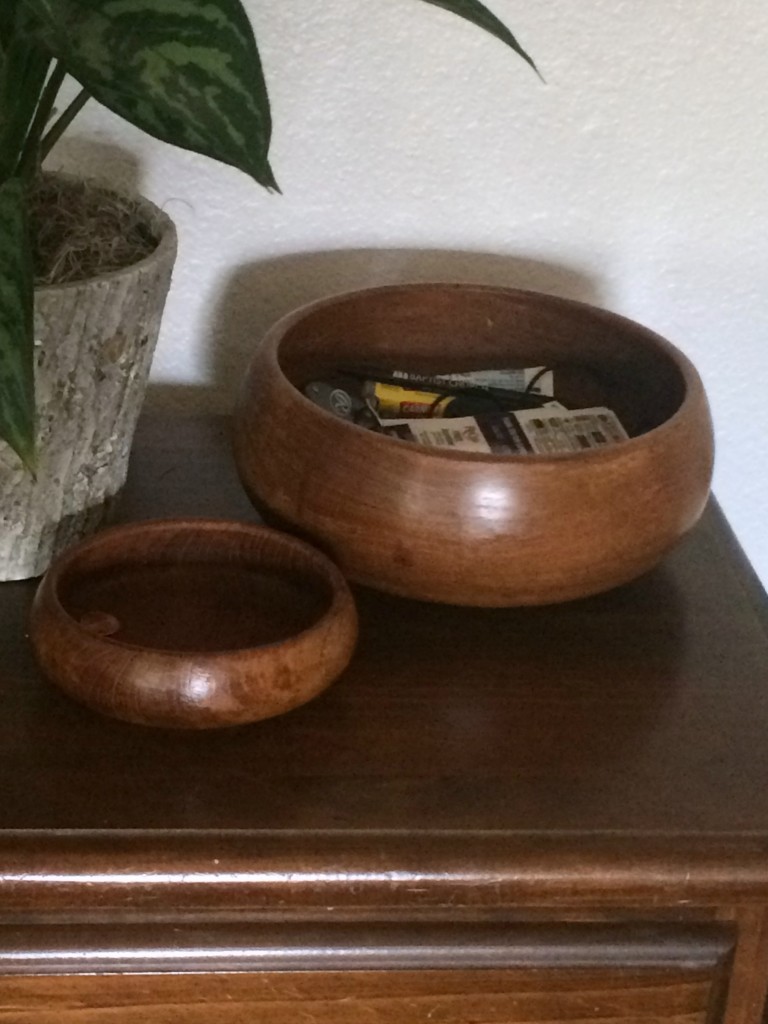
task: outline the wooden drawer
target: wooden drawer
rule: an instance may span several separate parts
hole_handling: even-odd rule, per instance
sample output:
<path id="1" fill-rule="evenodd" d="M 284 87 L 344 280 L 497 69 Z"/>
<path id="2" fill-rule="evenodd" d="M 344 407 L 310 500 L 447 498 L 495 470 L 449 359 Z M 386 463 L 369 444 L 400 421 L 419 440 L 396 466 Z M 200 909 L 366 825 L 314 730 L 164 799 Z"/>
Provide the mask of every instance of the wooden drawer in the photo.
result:
<path id="1" fill-rule="evenodd" d="M 378 925 L 303 926 L 235 924 L 0 927 L 0 1022 L 11 1024 L 305 1024 L 513 1024 L 560 1021 L 716 1023 L 725 1001 L 733 939 L 729 929 L 714 925 Z"/>

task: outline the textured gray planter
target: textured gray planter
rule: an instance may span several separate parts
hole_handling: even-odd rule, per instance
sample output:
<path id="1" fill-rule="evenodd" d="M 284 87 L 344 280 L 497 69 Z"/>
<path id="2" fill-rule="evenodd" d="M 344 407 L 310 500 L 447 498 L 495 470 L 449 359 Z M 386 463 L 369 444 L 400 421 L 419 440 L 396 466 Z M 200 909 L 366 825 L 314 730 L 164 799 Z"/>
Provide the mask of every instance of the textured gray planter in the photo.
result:
<path id="1" fill-rule="evenodd" d="M 25 471 L 7 445 L 0 441 L 0 580 L 24 579 L 42 574 L 56 554 L 104 523 L 125 480 L 131 445 L 146 386 L 176 252 L 176 232 L 172 221 L 152 204 L 144 200 L 147 217 L 161 241 L 153 254 L 134 266 L 81 283 L 37 288 L 35 302 L 35 330 L 39 468 L 36 481 Z"/>

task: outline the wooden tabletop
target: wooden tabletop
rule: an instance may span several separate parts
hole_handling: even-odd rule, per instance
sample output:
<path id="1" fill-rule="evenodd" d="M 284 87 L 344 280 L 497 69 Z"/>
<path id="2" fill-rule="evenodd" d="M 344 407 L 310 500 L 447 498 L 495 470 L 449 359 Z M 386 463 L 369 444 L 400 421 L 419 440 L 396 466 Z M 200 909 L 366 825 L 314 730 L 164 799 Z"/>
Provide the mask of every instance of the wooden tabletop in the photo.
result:
<path id="1" fill-rule="evenodd" d="M 768 838 L 768 642 L 765 600 L 715 507 L 660 568 L 636 583 L 594 599 L 548 608 L 521 610 L 474 610 L 424 605 L 358 591 L 362 635 L 352 666 L 322 697 L 290 714 L 247 727 L 200 734 L 157 731 L 106 719 L 77 706 L 42 679 L 35 667 L 24 628 L 34 583 L 0 584 L 0 839 L 11 830 L 288 830 L 357 833 L 386 829 L 412 834 L 446 831 L 565 834 L 734 836 L 746 833 Z M 145 418 L 138 433 L 129 484 L 120 510 L 123 519 L 192 514 L 256 518 L 238 484 L 230 453 L 227 420 Z"/>

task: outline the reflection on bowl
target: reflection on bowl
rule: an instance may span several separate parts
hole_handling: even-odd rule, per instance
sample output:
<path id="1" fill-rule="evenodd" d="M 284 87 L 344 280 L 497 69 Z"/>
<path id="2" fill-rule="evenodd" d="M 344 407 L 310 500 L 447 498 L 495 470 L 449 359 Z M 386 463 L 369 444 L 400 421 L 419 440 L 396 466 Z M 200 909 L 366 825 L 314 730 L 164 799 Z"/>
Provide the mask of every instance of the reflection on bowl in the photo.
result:
<path id="1" fill-rule="evenodd" d="M 260 526 L 227 521 L 191 519 L 144 522 L 107 530 L 69 551 L 52 566 L 40 585 L 31 613 L 31 638 L 44 673 L 72 696 L 96 710 L 133 722 L 170 727 L 205 728 L 251 722 L 290 710 L 317 695 L 337 677 L 350 659 L 357 633 L 357 617 L 352 597 L 340 572 L 324 555 L 294 538 Z"/>
<path id="2" fill-rule="evenodd" d="M 536 293 L 477 285 L 421 284 L 358 291 L 312 304 L 279 321 L 255 352 L 236 423 L 235 452 L 241 477 L 254 502 L 282 523 L 324 545 L 351 579 L 392 593 L 427 600 L 471 605 L 508 606 L 564 601 L 610 589 L 647 571 L 695 524 L 707 500 L 712 472 L 713 444 L 708 404 L 698 375 L 688 360 L 664 339 L 630 320 L 583 304 Z M 631 439 L 588 451 L 549 455 L 496 455 L 437 450 L 365 430 L 314 405 L 302 392 L 303 385 L 340 368 L 358 364 L 430 374 L 544 365 L 554 370 L 562 400 L 571 407 L 606 405 L 618 415 Z"/>

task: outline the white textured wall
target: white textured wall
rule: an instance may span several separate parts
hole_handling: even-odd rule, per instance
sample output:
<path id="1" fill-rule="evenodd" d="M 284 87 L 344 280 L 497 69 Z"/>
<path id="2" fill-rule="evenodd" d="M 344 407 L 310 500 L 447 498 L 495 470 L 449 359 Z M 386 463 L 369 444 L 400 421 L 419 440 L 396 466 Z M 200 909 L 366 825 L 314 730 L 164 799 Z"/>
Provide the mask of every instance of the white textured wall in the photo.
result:
<path id="1" fill-rule="evenodd" d="M 517 284 L 585 299 L 634 317 L 669 337 L 693 358 L 705 380 L 713 406 L 719 443 L 715 489 L 760 577 L 768 584 L 768 533 L 762 524 L 768 498 L 768 10 L 765 0 L 615 0 L 491 0 L 540 65 L 546 86 L 499 43 L 435 7 L 410 0 L 247 1 L 262 49 L 276 120 L 272 162 L 285 195 L 269 196 L 236 172 L 152 141 L 100 110 L 85 113 L 60 151 L 57 163 L 134 183 L 171 213 L 180 228 L 181 254 L 154 372 L 153 402 L 200 408 L 228 408 L 250 350 L 269 322 L 299 303 L 326 293 L 374 283 L 440 277 Z"/>

